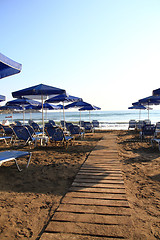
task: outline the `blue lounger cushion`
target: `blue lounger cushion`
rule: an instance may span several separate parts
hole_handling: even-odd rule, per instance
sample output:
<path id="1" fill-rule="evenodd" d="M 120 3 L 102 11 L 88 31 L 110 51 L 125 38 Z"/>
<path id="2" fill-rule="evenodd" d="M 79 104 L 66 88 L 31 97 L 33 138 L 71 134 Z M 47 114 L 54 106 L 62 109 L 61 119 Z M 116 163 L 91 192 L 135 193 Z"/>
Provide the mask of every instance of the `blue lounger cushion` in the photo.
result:
<path id="1" fill-rule="evenodd" d="M 26 168 L 28 168 L 30 161 L 31 157 L 31 153 L 29 152 L 20 151 L 16 151 L 12 150 L 14 151 L 8 151 L 0 152 L 0 165 L 5 162 L 9 161 L 14 160 L 19 171 L 22 171 L 19 166 L 16 159 L 22 157 L 29 156 L 29 159 L 27 163 Z"/>

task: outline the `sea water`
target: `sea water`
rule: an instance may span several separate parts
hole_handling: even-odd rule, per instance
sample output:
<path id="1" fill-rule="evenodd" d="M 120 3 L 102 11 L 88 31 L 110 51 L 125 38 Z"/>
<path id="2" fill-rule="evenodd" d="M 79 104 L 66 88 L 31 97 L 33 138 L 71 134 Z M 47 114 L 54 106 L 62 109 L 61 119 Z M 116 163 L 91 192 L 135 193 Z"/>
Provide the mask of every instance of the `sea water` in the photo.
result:
<path id="1" fill-rule="evenodd" d="M 138 121 L 139 119 L 142 120 L 148 119 L 148 111 L 141 111 L 140 115 L 138 110 L 119 110 L 117 111 L 90 111 L 90 113 L 87 111 L 82 112 L 76 111 L 65 111 L 65 121 L 70 122 L 76 123 L 80 121 L 80 119 L 84 121 L 88 121 L 97 120 L 100 122 L 100 128 L 105 129 L 115 129 L 124 130 L 128 129 L 128 126 L 129 120 L 134 119 Z M 51 119 L 58 123 L 62 120 L 63 120 L 63 111 L 44 111 L 44 121 L 46 122 Z M 18 120 L 22 122 L 23 122 L 23 113 L 14 113 L 13 115 L 13 119 L 8 117 L 11 117 L 11 114 L 7 114 L 1 113 L 0 116 L 0 122 L 4 121 L 2 120 L 7 120 L 11 123 L 13 121 Z M 28 120 L 31 119 L 39 123 L 42 123 L 42 113 L 40 112 L 35 112 L 31 113 L 25 113 L 24 118 L 25 116 L 25 123 L 28 123 Z M 153 110 L 149 112 L 149 118 L 153 124 L 154 124 L 159 121 L 160 121 L 160 110 Z"/>

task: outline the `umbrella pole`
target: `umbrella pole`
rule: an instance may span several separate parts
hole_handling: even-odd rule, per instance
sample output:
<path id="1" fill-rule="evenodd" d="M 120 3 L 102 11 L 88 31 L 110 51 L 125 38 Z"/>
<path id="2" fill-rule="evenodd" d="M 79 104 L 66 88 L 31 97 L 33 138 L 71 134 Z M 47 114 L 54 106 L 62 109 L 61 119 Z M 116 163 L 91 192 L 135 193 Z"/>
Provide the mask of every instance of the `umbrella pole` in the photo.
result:
<path id="1" fill-rule="evenodd" d="M 42 107 L 42 119 L 43 131 L 43 137 L 44 135 L 44 121 L 43 108 L 43 95 L 41 95 Z"/>
<path id="2" fill-rule="evenodd" d="M 80 113 L 80 128 L 81 126 L 81 111 L 79 111 Z"/>
<path id="3" fill-rule="evenodd" d="M 23 126 L 24 124 L 24 117 L 25 119 L 24 114 L 25 114 L 24 111 L 24 105 L 22 105 L 23 107 Z"/>
<path id="4" fill-rule="evenodd" d="M 64 107 L 64 101 L 63 103 L 63 113 L 64 125 L 64 129 L 66 130 L 65 118 Z"/>

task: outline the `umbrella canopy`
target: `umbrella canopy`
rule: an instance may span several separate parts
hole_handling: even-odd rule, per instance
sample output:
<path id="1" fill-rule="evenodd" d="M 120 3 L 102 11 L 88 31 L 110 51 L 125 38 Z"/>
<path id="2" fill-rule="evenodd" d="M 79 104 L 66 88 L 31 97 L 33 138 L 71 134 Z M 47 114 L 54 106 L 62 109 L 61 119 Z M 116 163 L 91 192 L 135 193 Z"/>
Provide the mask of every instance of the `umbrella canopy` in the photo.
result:
<path id="1" fill-rule="evenodd" d="M 160 95 L 160 88 L 159 88 L 155 90 L 153 90 L 153 96 L 157 96 Z"/>
<path id="2" fill-rule="evenodd" d="M 139 100 L 139 103 L 145 105 L 156 105 L 160 104 L 160 96 L 148 96 L 150 97 L 143 98 Z"/>
<path id="3" fill-rule="evenodd" d="M 40 97 L 42 104 L 42 118 L 43 132 L 43 136 L 44 134 L 44 122 L 43 105 L 43 101 L 48 98 L 48 96 L 56 95 L 65 93 L 67 92 L 63 89 L 61 89 L 46 85 L 42 84 L 38 84 L 40 85 L 37 85 L 27 88 L 14 92 L 12 92 L 12 96 L 15 97 L 23 97 L 27 96 L 28 98 L 35 99 L 39 99 Z"/>
<path id="4" fill-rule="evenodd" d="M 146 107 L 140 104 L 138 105 L 134 105 L 130 107 L 127 108 L 130 109 L 137 109 L 142 110 L 140 109 L 145 110 L 146 108 Z"/>
<path id="5" fill-rule="evenodd" d="M 42 104 L 39 102 L 31 99 L 23 98 L 19 98 L 17 99 L 6 102 L 8 103 L 5 104 L 9 106 L 14 105 L 21 105 L 22 106 L 23 105 L 24 106 L 29 104 L 35 106 L 39 106 Z"/>
<path id="6" fill-rule="evenodd" d="M 0 96 L 0 102 L 5 101 L 5 96 L 1 95 Z"/>
<path id="7" fill-rule="evenodd" d="M 22 68 L 22 65 L 21 64 L 14 61 L 4 55 L 0 53 L 0 79 L 8 76 L 16 74 L 20 72 Z"/>
<path id="8" fill-rule="evenodd" d="M 78 101 L 80 102 L 74 102 L 65 106 L 65 109 L 74 108 L 81 108 L 86 106 L 90 106 L 90 104 L 86 102 L 82 101 Z"/>
<path id="9" fill-rule="evenodd" d="M 85 106 L 79 109 L 79 111 L 83 111 L 88 110 L 88 111 L 93 110 L 100 110 L 102 109 L 93 105 L 87 105 L 89 106 Z"/>
<path id="10" fill-rule="evenodd" d="M 28 88 L 23 89 L 18 91 L 12 92 L 12 96 L 15 98 L 22 97 L 23 95 L 23 97 L 27 96 L 27 98 L 36 99 L 47 99 L 48 97 L 49 96 L 61 94 L 65 93 L 65 90 L 61 89 L 46 85 L 42 84 L 38 84 L 40 85 L 36 85 Z"/>
<path id="11" fill-rule="evenodd" d="M 77 97 L 65 94 L 62 94 L 58 95 L 47 100 L 46 101 L 47 103 L 51 103 L 66 102 L 73 102 L 82 101 L 82 98 Z"/>
<path id="12" fill-rule="evenodd" d="M 49 110 L 58 110 L 61 109 L 61 107 L 57 105 L 53 105 L 53 104 L 46 102 L 43 104 L 43 106 L 45 109 L 49 109 Z M 64 108 L 62 107 L 62 108 Z"/>

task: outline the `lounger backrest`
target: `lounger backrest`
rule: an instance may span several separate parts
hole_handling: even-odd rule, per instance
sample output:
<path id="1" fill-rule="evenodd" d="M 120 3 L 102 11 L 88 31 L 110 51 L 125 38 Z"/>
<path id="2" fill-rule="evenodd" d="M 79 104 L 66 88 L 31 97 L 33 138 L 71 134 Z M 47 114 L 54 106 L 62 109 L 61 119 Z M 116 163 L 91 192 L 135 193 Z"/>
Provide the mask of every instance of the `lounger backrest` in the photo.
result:
<path id="1" fill-rule="evenodd" d="M 32 122 L 31 125 L 35 131 L 40 131 L 40 127 L 39 126 L 36 122 Z"/>
<path id="2" fill-rule="evenodd" d="M 154 135 L 155 131 L 155 125 L 146 125 L 142 127 L 142 131 L 143 135 L 147 135 L 148 136 Z"/>
<path id="3" fill-rule="evenodd" d="M 84 128 L 87 129 L 91 129 L 92 128 L 92 124 L 89 122 L 84 122 Z"/>
<path id="4" fill-rule="evenodd" d="M 66 122 L 66 127 L 69 132 L 69 127 L 74 124 L 71 123 L 69 122 Z"/>
<path id="5" fill-rule="evenodd" d="M 99 127 L 99 122 L 97 120 L 93 120 L 92 123 L 93 127 Z"/>
<path id="6" fill-rule="evenodd" d="M 157 122 L 156 125 L 156 129 L 160 129 L 160 122 Z"/>
<path id="7" fill-rule="evenodd" d="M 32 126 L 28 125 L 25 125 L 26 129 L 27 128 L 31 135 L 32 137 L 35 133 L 35 132 Z"/>
<path id="8" fill-rule="evenodd" d="M 54 126 L 50 127 L 52 126 L 46 128 L 46 130 L 48 135 L 52 140 L 57 141 L 62 141 L 64 138 L 64 134 L 62 129 L 58 127 L 52 127 Z"/>
<path id="9" fill-rule="evenodd" d="M 29 133 L 28 129 L 24 126 L 13 126 L 13 130 L 16 136 L 19 140 L 23 140 L 27 142 L 31 140 L 32 140 L 31 134 Z"/>
<path id="10" fill-rule="evenodd" d="M 12 135 L 13 133 L 13 131 L 11 127 L 9 126 L 3 126 L 3 128 L 5 135 Z"/>
<path id="11" fill-rule="evenodd" d="M 69 126 L 69 130 L 72 136 L 74 134 L 79 134 L 81 131 L 79 126 L 77 125 L 73 125 L 73 124 Z"/>

